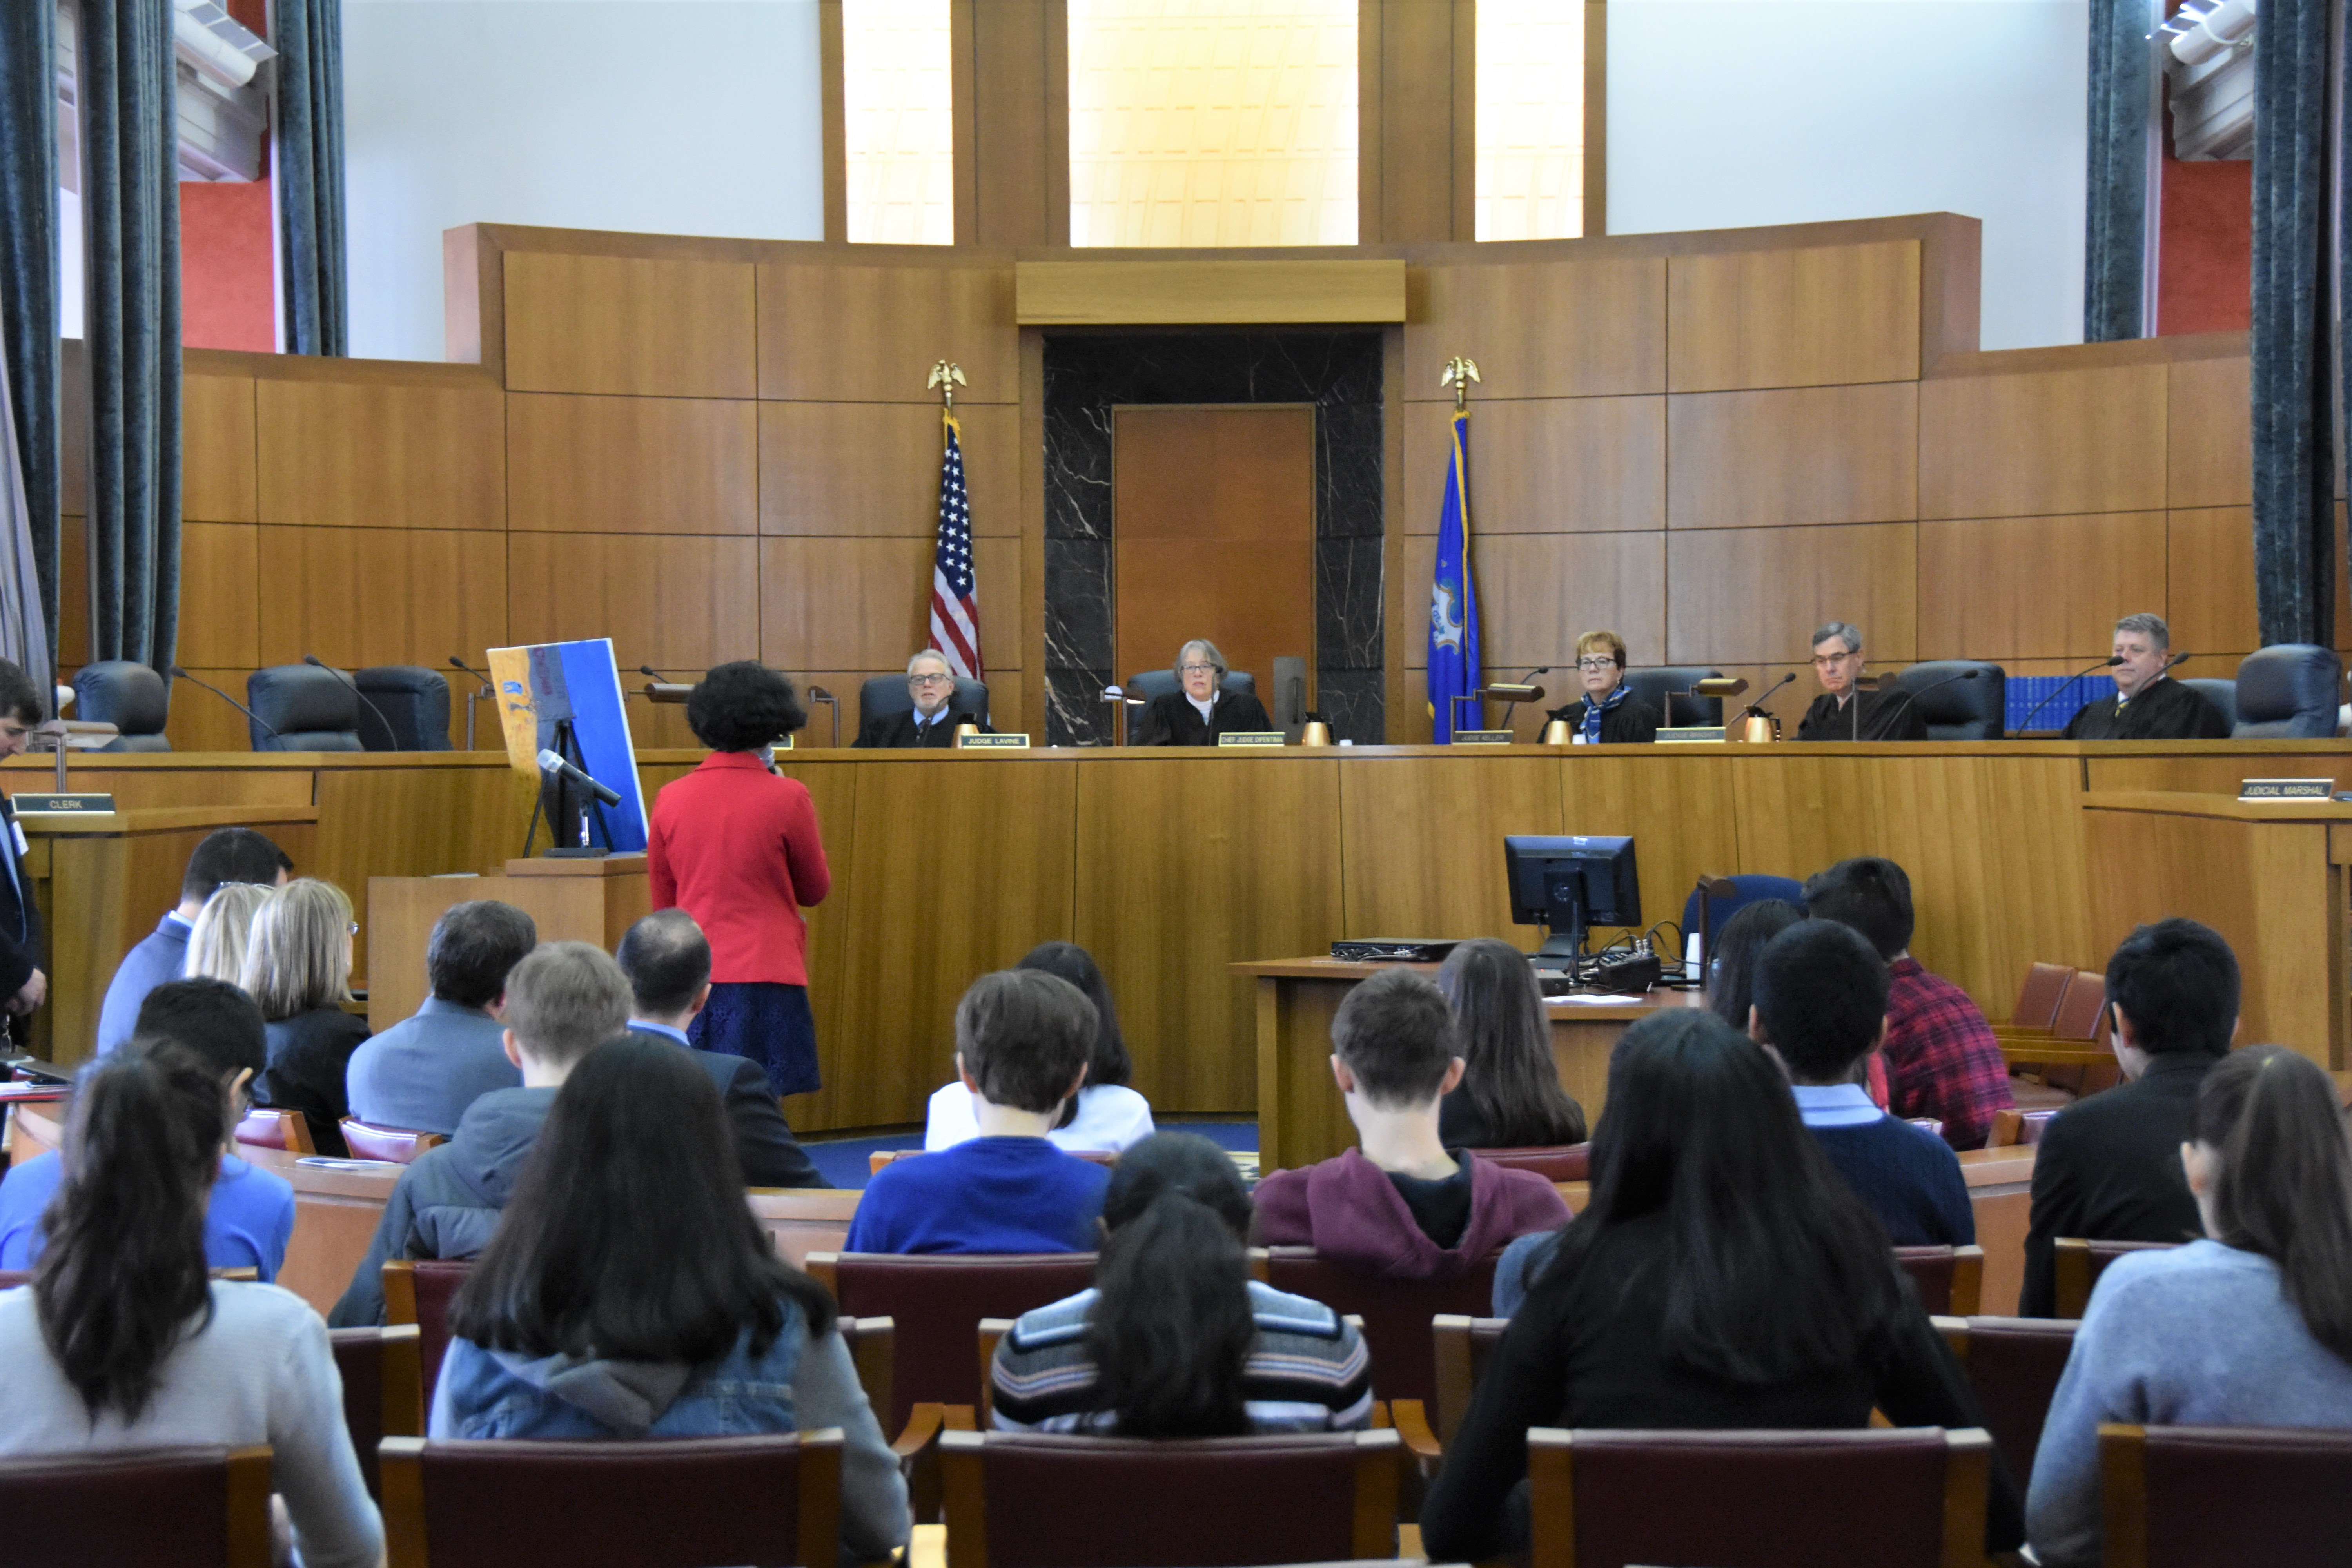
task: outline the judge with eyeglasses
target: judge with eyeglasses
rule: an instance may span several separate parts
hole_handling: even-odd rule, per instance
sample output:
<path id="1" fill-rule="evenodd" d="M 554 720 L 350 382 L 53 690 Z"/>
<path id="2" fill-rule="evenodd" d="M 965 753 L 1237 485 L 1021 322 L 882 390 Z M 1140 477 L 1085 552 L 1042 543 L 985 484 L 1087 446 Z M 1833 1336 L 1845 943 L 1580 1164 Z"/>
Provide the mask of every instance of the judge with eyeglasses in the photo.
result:
<path id="1" fill-rule="evenodd" d="M 1595 630 L 1578 638 L 1576 669 L 1584 694 L 1578 700 L 1549 711 L 1547 717 L 1570 725 L 1570 743 L 1649 743 L 1655 741 L 1661 721 L 1659 714 L 1622 682 L 1628 653 L 1622 637 L 1611 630 Z"/>
<path id="2" fill-rule="evenodd" d="M 955 679 L 944 656 L 929 649 L 916 653 L 908 662 L 907 679 L 912 709 L 866 717 L 853 746 L 863 748 L 952 748 L 958 726 L 971 724 L 982 732 L 994 732 L 977 715 L 954 710 Z"/>
<path id="3" fill-rule="evenodd" d="M 1132 744 L 1214 746 L 1223 733 L 1266 732 L 1276 728 L 1255 695 L 1224 689 L 1223 683 L 1228 669 L 1223 657 L 1213 643 L 1202 638 L 1183 643 L 1174 665 L 1181 689 L 1154 698 L 1146 708 Z"/>

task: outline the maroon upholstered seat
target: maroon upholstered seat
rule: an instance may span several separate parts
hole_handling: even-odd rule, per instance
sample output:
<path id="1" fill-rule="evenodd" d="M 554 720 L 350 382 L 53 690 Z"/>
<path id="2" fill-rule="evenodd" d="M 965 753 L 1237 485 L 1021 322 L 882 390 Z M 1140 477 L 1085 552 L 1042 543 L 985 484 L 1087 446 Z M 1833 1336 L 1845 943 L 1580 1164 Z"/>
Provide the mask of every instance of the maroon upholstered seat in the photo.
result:
<path id="1" fill-rule="evenodd" d="M 2029 1478 L 2052 1398 L 2070 1354 L 2078 1323 L 2062 1320 L 1974 1316 L 1939 1318 L 1938 1326 L 1964 1364 L 1985 1415 L 1988 1427 L 2021 1485 Z"/>
<path id="2" fill-rule="evenodd" d="M 2352 1431 L 2315 1429 L 2102 1426 L 2100 1429 L 2105 1521 L 2104 1559 L 2109 1568 L 2336 1568 L 2352 1550 Z"/>
<path id="3" fill-rule="evenodd" d="M 410 1164 L 425 1151 L 448 1142 L 447 1136 L 436 1132 L 376 1124 L 346 1116 L 339 1123 L 352 1158 Z"/>
<path id="4" fill-rule="evenodd" d="M 389 1568 L 651 1568 L 732 1563 L 835 1568 L 838 1552 L 840 1430 L 758 1436 L 633 1442 L 439 1441 L 389 1436 L 380 1448 Z"/>
<path id="5" fill-rule="evenodd" d="M 1981 1247 L 1971 1246 L 1905 1247 L 1894 1248 L 1896 1261 L 1910 1279 L 1923 1307 L 1930 1315 L 1971 1316 L 1980 1303 L 1984 1256 Z"/>
<path id="6" fill-rule="evenodd" d="M 415 1324 L 419 1329 L 419 1356 L 424 1409 L 429 1413 L 438 1373 L 449 1342 L 447 1321 L 450 1305 L 473 1265 L 467 1260 L 394 1259 L 382 1266 L 387 1321 L 395 1324 Z"/>
<path id="7" fill-rule="evenodd" d="M 10 1563 L 98 1568 L 136 1564 L 138 1568 L 268 1568 L 272 1559 L 270 1505 L 272 1462 L 268 1447 L 180 1447 L 0 1460 L 0 1531 Z"/>
<path id="8" fill-rule="evenodd" d="M 1509 1324 L 1509 1319 L 1443 1314 L 1433 1318 L 1432 1331 L 1435 1375 L 1434 1411 L 1436 1436 L 1450 1442 L 1459 1429 L 1486 1361 Z"/>
<path id="9" fill-rule="evenodd" d="M 1982 1568 L 1991 1440 L 1983 1431 L 1924 1428 L 1749 1431 L 1640 1431 L 1535 1428 L 1528 1432 L 1533 1568 L 1622 1568 L 1631 1563 L 1738 1564 L 1741 1568 Z"/>
<path id="10" fill-rule="evenodd" d="M 2041 962 L 2032 963 L 2012 1011 L 2011 1025 L 2019 1029 L 2049 1030 L 2075 973 L 2071 966 Z"/>
<path id="11" fill-rule="evenodd" d="M 259 1107 L 249 1110 L 236 1126 L 235 1138 L 237 1142 L 304 1154 L 316 1153 L 315 1144 L 301 1112 Z"/>
<path id="12" fill-rule="evenodd" d="M 1992 1148 L 2034 1145 L 2038 1143 L 2048 1125 L 2063 1107 L 2058 1106 L 2021 1108 L 1997 1111 L 1987 1146 Z"/>
<path id="13" fill-rule="evenodd" d="M 956 1568 L 1222 1568 L 1225 1565 L 1393 1557 L 1399 1468 L 1396 1433 L 1381 1431 L 1179 1440 L 1153 1440 L 999 1433 L 945 1433 L 940 1440 L 948 1531 Z"/>
<path id="14" fill-rule="evenodd" d="M 1472 1151 L 1478 1159 L 1506 1167 L 1530 1170 L 1555 1183 L 1589 1181 L 1590 1142 L 1560 1146 L 1534 1146 Z"/>
<path id="15" fill-rule="evenodd" d="M 377 1450 L 383 1436 L 422 1436 L 425 1432 L 418 1327 L 411 1324 L 331 1330 L 331 1344 L 341 1383 L 345 1420 L 369 1492 L 381 1501 Z"/>
<path id="16" fill-rule="evenodd" d="M 1277 1289 L 1314 1300 L 1344 1315 L 1358 1316 L 1371 1356 L 1374 1394 L 1380 1400 L 1434 1400 L 1436 1388 L 1431 1323 L 1437 1314 L 1482 1315 L 1491 1310 L 1494 1275 L 1499 1253 L 1474 1262 L 1464 1273 L 1448 1279 L 1419 1281 L 1391 1279 L 1323 1259 L 1312 1247 L 1280 1247 L 1265 1249 L 1265 1280 Z"/>
<path id="17" fill-rule="evenodd" d="M 2097 1279 L 2110 1263 L 2132 1252 L 2168 1248 L 2180 1244 L 2173 1243 L 2062 1237 L 2054 1238 L 2053 1268 L 2056 1317 L 2063 1319 L 2080 1319 L 2085 1311 Z"/>

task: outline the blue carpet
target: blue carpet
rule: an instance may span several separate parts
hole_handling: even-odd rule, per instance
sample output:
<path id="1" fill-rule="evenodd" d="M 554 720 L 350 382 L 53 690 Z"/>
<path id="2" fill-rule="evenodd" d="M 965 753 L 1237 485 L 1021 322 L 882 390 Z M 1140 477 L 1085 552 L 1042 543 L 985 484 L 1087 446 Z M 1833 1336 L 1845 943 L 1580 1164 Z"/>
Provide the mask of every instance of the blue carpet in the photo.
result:
<path id="1" fill-rule="evenodd" d="M 870 1153 L 878 1151 L 920 1148 L 922 1140 L 921 1129 L 912 1128 L 894 1133 L 833 1139 L 817 1134 L 803 1142 L 815 1166 L 835 1188 L 861 1189 L 868 1183 Z M 1223 1121 L 1172 1119 L 1156 1122 L 1161 1131 L 1181 1131 L 1204 1136 L 1229 1152 L 1255 1153 L 1257 1147 L 1257 1128 L 1255 1121 Z"/>

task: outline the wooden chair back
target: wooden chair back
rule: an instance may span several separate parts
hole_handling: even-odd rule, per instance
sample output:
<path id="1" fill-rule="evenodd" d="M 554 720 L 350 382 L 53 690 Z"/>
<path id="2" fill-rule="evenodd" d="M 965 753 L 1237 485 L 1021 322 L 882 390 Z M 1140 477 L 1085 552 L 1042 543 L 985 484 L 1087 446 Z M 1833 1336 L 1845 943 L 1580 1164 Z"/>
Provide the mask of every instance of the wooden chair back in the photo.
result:
<path id="1" fill-rule="evenodd" d="M 836 1323 L 850 1354 L 861 1386 L 878 1418 L 892 1408 L 895 1371 L 895 1321 L 887 1316 L 858 1319 L 843 1315 Z"/>
<path id="2" fill-rule="evenodd" d="M 923 1149 L 904 1149 L 900 1150 L 877 1150 L 869 1152 L 869 1174 L 877 1173 L 887 1166 L 899 1160 L 917 1157 L 930 1152 Z M 1065 1150 L 1074 1157 L 1108 1167 L 1116 1166 L 1118 1157 L 1117 1152 L 1095 1150 Z"/>
<path id="3" fill-rule="evenodd" d="M 2053 1274 L 2057 1318 L 2079 1321 L 2086 1310 L 2097 1279 L 2115 1259 L 2133 1252 L 2168 1248 L 2180 1244 L 2169 1243 L 2060 1237 L 2054 1239 Z"/>
<path id="4" fill-rule="evenodd" d="M 2011 1025 L 2019 1029 L 2050 1030 L 2067 990 L 2076 972 L 2069 965 L 2036 962 L 2030 965 L 2012 1011 Z"/>
<path id="5" fill-rule="evenodd" d="M 355 1117 L 344 1117 L 339 1123 L 352 1158 L 390 1162 L 405 1165 L 413 1163 L 421 1153 L 449 1141 L 445 1134 L 425 1131 L 393 1127 L 363 1121 Z"/>
<path id="6" fill-rule="evenodd" d="M 2098 1024 L 2105 1007 L 2104 975 L 2095 971 L 2078 971 L 2068 986 L 2050 1025 L 2053 1039 L 2088 1042 L 2096 1039 Z"/>
<path id="7" fill-rule="evenodd" d="M 1313 1247 L 1279 1247 L 1252 1250 L 1253 1268 L 1273 1289 L 1314 1300 L 1346 1316 L 1360 1318 L 1370 1356 L 1375 1395 L 1381 1400 L 1434 1400 L 1437 1385 L 1431 1335 L 1432 1320 L 1439 1314 L 1480 1315 L 1491 1310 L 1494 1275 L 1500 1253 L 1479 1259 L 1462 1274 L 1443 1280 L 1402 1280 L 1361 1271 L 1319 1257 Z"/>
<path id="8" fill-rule="evenodd" d="M 1160 1440 L 998 1433 L 945 1432 L 939 1440 L 954 1568 L 1074 1568 L 1114 1563 L 1130 1568 L 1226 1568 L 1231 1565 L 1394 1557 L 1401 1450 L 1393 1430 Z"/>
<path id="9" fill-rule="evenodd" d="M 11 1123 L 9 1165 L 22 1164 L 37 1156 L 62 1149 L 62 1107 L 53 1101 L 36 1104 L 18 1102 L 9 1106 L 7 1113 Z"/>
<path id="10" fill-rule="evenodd" d="M 1451 1443 L 1459 1429 L 1487 1359 L 1508 1326 L 1509 1319 L 1442 1314 L 1433 1318 L 1432 1328 L 1435 1381 L 1434 1410 L 1438 1437 Z"/>
<path id="11" fill-rule="evenodd" d="M 317 1150 L 303 1115 L 299 1112 L 257 1106 L 239 1121 L 235 1132 L 235 1142 L 258 1147 L 277 1149 L 300 1154 L 314 1154 Z"/>
<path id="12" fill-rule="evenodd" d="M 1924 1308 L 1929 1314 L 1963 1317 L 1975 1316 L 1981 1301 L 1984 1254 L 1980 1247 L 1908 1247 L 1894 1248 L 1896 1261 L 1910 1278 Z"/>
<path id="13" fill-rule="evenodd" d="M 1965 1367 L 1998 1447 L 2021 1484 L 2030 1476 L 2049 1406 L 2071 1351 L 2077 1323 L 2061 1320 L 1974 1316 L 1936 1318 L 1936 1324 Z"/>
<path id="14" fill-rule="evenodd" d="M 331 1330 L 331 1349 L 341 1383 L 344 1416 L 369 1493 L 382 1502 L 377 1445 L 387 1436 L 423 1436 L 425 1415 L 419 1349 L 419 1330 L 415 1323 Z"/>
<path id="15" fill-rule="evenodd" d="M 1590 1142 L 1561 1146 L 1536 1146 L 1472 1151 L 1477 1159 L 1508 1168 L 1533 1170 L 1553 1184 L 1584 1182 L 1590 1179 Z"/>
<path id="16" fill-rule="evenodd" d="M 2102 1470 L 2104 1562 L 2111 1568 L 2194 1568 L 2259 1563 L 2263 1568 L 2334 1568 L 2344 1562 L 2352 1535 L 2352 1431 L 2324 1429 L 2103 1426 L 2099 1429 Z"/>
<path id="17" fill-rule="evenodd" d="M 739 1437 L 638 1441 L 440 1441 L 388 1436 L 380 1447 L 388 1568 L 673 1568 L 676 1564 L 751 1563 L 834 1568 L 838 1560 L 841 1429 Z"/>
<path id="18" fill-rule="evenodd" d="M 394 1324 L 417 1325 L 423 1406 L 429 1413 L 438 1375 L 449 1342 L 447 1320 L 450 1304 L 472 1267 L 470 1260 L 394 1259 L 382 1265 L 387 1322 Z"/>
<path id="19" fill-rule="evenodd" d="M 1656 1431 L 1531 1429 L 1528 1435 L 1534 1568 L 1619 1568 L 1627 1563 L 1740 1564 L 1742 1568 L 1814 1568 L 1818 1563 L 1866 1562 L 1875 1568 L 1983 1568 L 1991 1438 L 1980 1429 L 1956 1431 L 1929 1427 L 1821 1431 Z"/>
<path id="20" fill-rule="evenodd" d="M 2060 1108 L 2048 1108 L 2004 1110 L 1997 1112 L 1987 1146 L 1993 1148 L 2036 1144 Z"/>
<path id="21" fill-rule="evenodd" d="M 271 1568 L 272 1456 L 269 1447 L 179 1447 L 64 1454 L 0 1460 L 0 1518 L 5 1518 L 9 1561 L 37 1564 L 137 1564 L 139 1568 Z"/>

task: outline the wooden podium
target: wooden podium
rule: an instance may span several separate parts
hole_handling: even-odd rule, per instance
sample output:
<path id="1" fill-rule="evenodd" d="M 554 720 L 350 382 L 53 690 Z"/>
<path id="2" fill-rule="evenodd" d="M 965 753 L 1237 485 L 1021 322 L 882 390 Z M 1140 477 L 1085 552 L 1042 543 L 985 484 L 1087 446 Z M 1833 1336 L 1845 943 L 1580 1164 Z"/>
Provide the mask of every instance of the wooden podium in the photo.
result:
<path id="1" fill-rule="evenodd" d="M 515 858 L 493 874 L 372 878 L 368 885 L 369 1026 L 378 1032 L 413 1015 L 428 994 L 425 956 L 432 928 L 442 913 L 457 904 L 476 900 L 499 900 L 530 914 L 542 942 L 577 939 L 613 952 L 630 926 L 650 910 L 646 855 L 641 852 L 597 858 Z"/>

